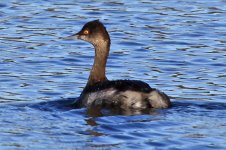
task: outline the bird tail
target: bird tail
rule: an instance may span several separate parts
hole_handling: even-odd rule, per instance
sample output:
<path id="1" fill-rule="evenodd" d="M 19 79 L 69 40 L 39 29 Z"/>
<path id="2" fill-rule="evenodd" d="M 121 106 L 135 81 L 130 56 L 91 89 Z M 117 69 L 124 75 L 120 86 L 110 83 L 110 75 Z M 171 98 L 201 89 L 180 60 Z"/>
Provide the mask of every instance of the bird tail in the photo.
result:
<path id="1" fill-rule="evenodd" d="M 166 94 L 156 89 L 155 89 L 149 93 L 148 97 L 148 101 L 151 106 L 151 107 L 156 108 L 167 108 L 171 107 L 172 103 L 171 105 L 170 99 Z"/>

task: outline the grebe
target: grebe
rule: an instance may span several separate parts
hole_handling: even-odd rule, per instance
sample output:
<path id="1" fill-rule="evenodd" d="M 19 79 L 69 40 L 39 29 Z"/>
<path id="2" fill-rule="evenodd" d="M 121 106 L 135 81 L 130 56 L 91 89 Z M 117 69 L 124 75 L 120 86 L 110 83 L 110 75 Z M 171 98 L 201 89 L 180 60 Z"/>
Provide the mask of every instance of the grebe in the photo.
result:
<path id="1" fill-rule="evenodd" d="M 136 109 L 159 108 L 170 108 L 171 104 L 169 97 L 164 93 L 156 89 L 150 87 L 147 83 L 137 80 L 117 80 L 109 81 L 105 74 L 105 70 L 110 48 L 110 37 L 106 29 L 102 23 L 98 20 L 94 20 L 89 22 L 85 24 L 81 30 L 77 33 L 73 35 L 68 37 L 67 39 L 80 39 L 86 41 L 90 43 L 94 46 L 95 50 L 95 56 L 94 63 L 92 67 L 88 81 L 79 98 L 74 104 L 78 107 L 93 107 L 91 106 L 102 108 L 109 108 L 132 109 Z"/>

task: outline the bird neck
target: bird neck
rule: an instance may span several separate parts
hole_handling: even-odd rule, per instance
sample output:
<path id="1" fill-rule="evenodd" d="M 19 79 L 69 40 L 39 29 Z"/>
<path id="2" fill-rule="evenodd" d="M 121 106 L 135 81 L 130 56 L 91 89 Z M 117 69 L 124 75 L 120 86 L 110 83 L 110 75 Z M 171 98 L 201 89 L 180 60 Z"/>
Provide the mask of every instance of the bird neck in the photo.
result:
<path id="1" fill-rule="evenodd" d="M 95 83 L 102 82 L 107 80 L 105 73 L 107 60 L 109 54 L 110 46 L 110 41 L 105 41 L 101 42 L 97 42 L 100 44 L 93 44 L 95 48 L 95 57 L 94 61 L 90 74 L 88 81 L 86 86 L 91 86 L 95 84 Z"/>

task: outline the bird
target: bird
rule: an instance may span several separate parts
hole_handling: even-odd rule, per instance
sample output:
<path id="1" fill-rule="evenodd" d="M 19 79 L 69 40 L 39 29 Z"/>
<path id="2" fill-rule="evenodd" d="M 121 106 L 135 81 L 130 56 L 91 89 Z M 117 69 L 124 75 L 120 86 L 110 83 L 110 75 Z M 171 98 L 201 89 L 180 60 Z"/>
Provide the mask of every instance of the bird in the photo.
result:
<path id="1" fill-rule="evenodd" d="M 157 89 L 151 87 L 145 82 L 138 80 L 121 79 L 117 80 L 109 80 L 106 76 L 106 67 L 107 61 L 109 54 L 111 42 L 109 34 L 106 29 L 102 22 L 98 20 L 92 20 L 94 21 L 87 22 L 78 33 L 72 35 L 67 37 L 67 39 L 74 40 L 82 40 L 90 43 L 93 45 L 95 52 L 94 62 L 92 66 L 88 80 L 82 92 L 78 98 L 73 104 L 80 108 L 83 107 L 93 108 L 91 107 L 106 108 L 132 109 L 149 109 L 154 108 L 159 109 L 170 108 L 172 105 L 169 96 Z"/>

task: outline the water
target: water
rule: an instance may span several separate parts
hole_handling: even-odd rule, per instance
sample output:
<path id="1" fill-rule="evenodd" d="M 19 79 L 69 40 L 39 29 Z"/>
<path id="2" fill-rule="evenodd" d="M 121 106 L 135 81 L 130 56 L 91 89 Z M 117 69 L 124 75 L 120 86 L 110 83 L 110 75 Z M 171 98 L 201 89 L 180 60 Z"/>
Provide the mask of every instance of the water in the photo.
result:
<path id="1" fill-rule="evenodd" d="M 143 0 L 131 1 L 127 0 L 102 2 L 98 1 L 76 1 L 72 0 L 62 1 L 32 1 L 2 0 L 0 4 L 0 67 L 0 149 L 226 149 L 226 101 L 226 74 L 226 66 L 225 62 L 226 50 L 225 46 L 226 42 L 226 4 L 224 0 L 217 0 L 209 2 L 202 0 L 195 1 L 175 0 L 147 1 Z M 108 62 L 107 74 L 109 79 L 137 79 L 145 81 L 153 87 L 163 90 L 171 97 L 174 107 L 166 110 L 153 110 L 143 113 L 138 112 L 110 113 L 106 111 L 100 112 L 94 110 L 90 111 L 83 109 L 72 109 L 66 105 L 79 95 L 86 82 L 93 59 L 94 52 L 91 45 L 81 41 L 66 41 L 61 38 L 72 34 L 78 31 L 84 23 L 96 19 L 100 19 L 108 29 L 112 41 L 111 52 Z"/>

